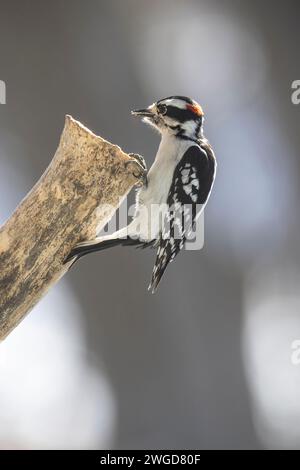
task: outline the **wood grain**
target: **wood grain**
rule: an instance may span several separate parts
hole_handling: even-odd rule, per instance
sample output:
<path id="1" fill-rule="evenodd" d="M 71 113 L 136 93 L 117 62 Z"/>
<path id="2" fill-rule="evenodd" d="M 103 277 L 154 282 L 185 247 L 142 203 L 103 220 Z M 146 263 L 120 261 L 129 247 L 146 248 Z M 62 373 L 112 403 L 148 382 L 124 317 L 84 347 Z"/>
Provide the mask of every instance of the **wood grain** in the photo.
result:
<path id="1" fill-rule="evenodd" d="M 48 168 L 37 183 L 16 209 L 10 218 L 0 229 L 0 339 L 5 338 L 16 326 L 55 282 L 63 276 L 69 267 L 62 262 L 75 244 L 86 239 L 93 239 L 96 235 L 96 228 L 103 227 L 111 217 L 121 201 L 142 176 L 143 170 L 139 163 L 116 146 L 97 136 L 71 117 L 66 115 L 65 126 L 55 155 Z"/>

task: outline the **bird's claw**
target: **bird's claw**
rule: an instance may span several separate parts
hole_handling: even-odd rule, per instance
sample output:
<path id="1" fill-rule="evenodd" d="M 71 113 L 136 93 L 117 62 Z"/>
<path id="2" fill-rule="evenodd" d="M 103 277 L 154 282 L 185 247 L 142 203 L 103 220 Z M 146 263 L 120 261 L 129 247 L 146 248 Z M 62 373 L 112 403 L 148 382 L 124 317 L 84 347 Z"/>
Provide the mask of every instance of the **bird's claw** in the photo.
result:
<path id="1" fill-rule="evenodd" d="M 137 160 L 141 165 L 144 169 L 145 170 L 147 171 L 147 168 L 146 163 L 144 157 L 136 153 L 129 153 L 129 156 L 132 158 Z"/>
<path id="2" fill-rule="evenodd" d="M 146 187 L 148 183 L 147 178 L 147 168 L 146 163 L 144 159 L 141 155 L 134 153 L 129 153 L 129 155 L 132 159 L 125 163 L 126 167 L 134 161 L 142 168 L 138 174 L 134 172 L 133 171 L 133 175 L 140 181 L 137 184 L 138 188 L 145 185 Z"/>

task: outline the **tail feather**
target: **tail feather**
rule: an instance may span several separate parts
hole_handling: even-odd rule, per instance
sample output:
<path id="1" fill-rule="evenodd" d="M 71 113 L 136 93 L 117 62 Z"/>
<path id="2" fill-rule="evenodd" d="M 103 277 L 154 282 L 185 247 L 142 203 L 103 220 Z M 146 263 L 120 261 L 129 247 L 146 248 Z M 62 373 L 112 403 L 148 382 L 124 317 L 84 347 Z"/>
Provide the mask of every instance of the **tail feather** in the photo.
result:
<path id="1" fill-rule="evenodd" d="M 102 240 L 100 239 L 99 241 L 95 240 L 96 241 L 90 241 L 81 243 L 75 246 L 71 251 L 67 257 L 65 261 L 67 264 L 70 260 L 74 258 L 74 262 L 80 258 L 86 255 L 97 251 L 101 251 L 108 248 L 119 245 L 123 241 L 119 239 L 114 239 Z"/>
<path id="2" fill-rule="evenodd" d="M 73 260 L 73 263 L 69 266 L 71 267 L 77 260 L 86 255 L 95 252 L 100 251 L 120 245 L 123 246 L 129 246 L 144 247 L 145 243 L 147 246 L 148 244 L 140 241 L 140 240 L 129 237 L 121 238 L 116 238 L 100 237 L 94 240 L 83 242 L 79 244 L 74 247 L 66 258 L 64 263 L 67 263 Z"/>

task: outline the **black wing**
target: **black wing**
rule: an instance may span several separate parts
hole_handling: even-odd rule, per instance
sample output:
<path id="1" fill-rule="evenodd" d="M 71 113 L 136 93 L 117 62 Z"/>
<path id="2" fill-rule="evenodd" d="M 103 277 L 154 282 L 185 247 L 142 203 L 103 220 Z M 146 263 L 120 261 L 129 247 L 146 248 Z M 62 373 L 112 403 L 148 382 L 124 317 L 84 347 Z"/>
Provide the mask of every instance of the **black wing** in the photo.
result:
<path id="1" fill-rule="evenodd" d="M 162 276 L 169 262 L 171 262 L 183 247 L 187 237 L 194 225 L 197 216 L 207 201 L 213 184 L 216 167 L 215 157 L 210 147 L 207 143 L 205 147 L 193 145 L 186 152 L 181 160 L 178 164 L 175 170 L 167 201 L 168 210 L 164 218 L 156 259 L 149 288 L 154 293 Z"/>

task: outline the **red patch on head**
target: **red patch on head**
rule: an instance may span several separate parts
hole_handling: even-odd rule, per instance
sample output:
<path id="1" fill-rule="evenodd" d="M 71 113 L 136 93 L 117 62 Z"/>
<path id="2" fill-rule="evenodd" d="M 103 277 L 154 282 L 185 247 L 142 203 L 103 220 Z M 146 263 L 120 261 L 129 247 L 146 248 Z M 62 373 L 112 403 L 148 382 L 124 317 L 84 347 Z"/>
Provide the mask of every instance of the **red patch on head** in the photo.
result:
<path id="1" fill-rule="evenodd" d="M 198 116 L 203 116 L 203 111 L 200 105 L 196 104 L 187 104 L 185 108 L 191 111 Z"/>

